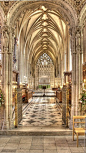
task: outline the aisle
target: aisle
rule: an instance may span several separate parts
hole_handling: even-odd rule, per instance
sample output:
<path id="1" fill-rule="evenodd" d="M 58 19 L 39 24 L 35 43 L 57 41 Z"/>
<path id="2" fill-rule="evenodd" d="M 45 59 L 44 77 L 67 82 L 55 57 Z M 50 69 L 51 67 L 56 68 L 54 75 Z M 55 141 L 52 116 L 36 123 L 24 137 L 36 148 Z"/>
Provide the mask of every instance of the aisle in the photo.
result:
<path id="1" fill-rule="evenodd" d="M 19 125 L 22 126 L 37 126 L 35 127 L 40 126 L 55 126 L 62 125 L 62 118 L 61 109 L 58 103 L 57 104 L 55 98 L 45 97 L 40 97 L 36 98 L 35 96 L 30 104 L 29 106 L 28 104 L 28 108 L 27 110 L 23 116 L 22 120 Z"/>

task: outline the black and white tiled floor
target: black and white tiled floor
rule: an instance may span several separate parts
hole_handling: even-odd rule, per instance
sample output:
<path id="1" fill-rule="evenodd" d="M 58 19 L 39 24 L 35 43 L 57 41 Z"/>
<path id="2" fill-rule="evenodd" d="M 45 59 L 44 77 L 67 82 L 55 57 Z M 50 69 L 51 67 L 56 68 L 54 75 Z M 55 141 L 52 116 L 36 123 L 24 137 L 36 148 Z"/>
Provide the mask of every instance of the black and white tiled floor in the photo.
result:
<path id="1" fill-rule="evenodd" d="M 62 125 L 62 116 L 61 109 L 58 103 L 57 104 L 55 98 L 51 97 L 52 98 L 48 97 L 35 97 L 31 102 L 29 106 L 28 104 L 28 108 L 27 110 L 23 115 L 22 121 L 21 121 L 19 125 L 22 126 L 37 126 L 35 127 L 40 126 L 55 126 Z"/>

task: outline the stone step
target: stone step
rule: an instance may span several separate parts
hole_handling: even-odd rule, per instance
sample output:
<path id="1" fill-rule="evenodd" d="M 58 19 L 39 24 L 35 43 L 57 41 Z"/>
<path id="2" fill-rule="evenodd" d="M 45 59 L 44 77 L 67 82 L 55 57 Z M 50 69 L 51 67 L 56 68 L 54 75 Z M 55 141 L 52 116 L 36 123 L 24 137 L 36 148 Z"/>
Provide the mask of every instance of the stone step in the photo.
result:
<path id="1" fill-rule="evenodd" d="M 23 136 L 70 136 L 68 135 L 72 136 L 72 130 L 69 130 L 65 129 L 67 130 L 62 129 L 64 130 L 59 130 L 53 131 L 55 130 L 51 131 L 52 130 L 47 131 L 39 130 L 41 131 L 36 130 L 38 131 L 32 131 L 28 130 L 30 131 L 24 130 L 5 130 L 1 131 L 0 129 L 0 135 L 13 135 L 18 136 L 16 135 L 20 136 L 18 135 Z"/>

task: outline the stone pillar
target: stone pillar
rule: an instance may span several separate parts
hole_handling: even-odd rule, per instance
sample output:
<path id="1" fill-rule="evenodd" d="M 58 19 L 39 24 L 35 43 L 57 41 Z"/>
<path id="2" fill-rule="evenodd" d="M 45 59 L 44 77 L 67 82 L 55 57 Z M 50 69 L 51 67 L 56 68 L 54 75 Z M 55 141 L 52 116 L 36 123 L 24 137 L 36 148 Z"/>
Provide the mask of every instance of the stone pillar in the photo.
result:
<path id="1" fill-rule="evenodd" d="M 82 92 L 81 89 L 82 91 L 83 79 L 83 28 L 81 31 L 81 42 L 80 55 L 80 94 Z"/>
<path id="2" fill-rule="evenodd" d="M 63 85 L 64 79 L 64 54 L 62 55 L 61 64 L 61 74 L 62 84 L 60 85 Z"/>
<path id="3" fill-rule="evenodd" d="M 22 68 L 21 63 L 23 62 L 22 59 L 22 54 L 21 47 L 20 45 L 20 50 L 19 54 L 20 56 L 20 60 L 18 61 L 20 61 L 19 65 L 19 69 L 20 79 L 20 84 L 22 81 Z"/>
<path id="4" fill-rule="evenodd" d="M 33 83 L 34 85 L 33 86 L 35 91 L 35 80 L 36 82 L 35 77 L 35 67 L 36 63 L 34 61 L 33 66 L 33 79 L 34 77 Z"/>
<path id="5" fill-rule="evenodd" d="M 61 54 L 59 52 L 59 78 L 61 78 Z"/>
<path id="6" fill-rule="evenodd" d="M 8 95 L 9 92 L 8 87 L 8 49 L 9 45 L 8 47 L 9 43 L 9 28 L 6 26 L 4 26 L 2 30 L 3 30 L 3 47 L 2 56 L 3 54 L 2 59 L 2 77 L 3 75 L 2 80 L 3 78 L 2 83 L 4 85 L 2 85 L 5 96 L 5 115 L 4 118 L 5 116 L 4 123 L 4 128 L 9 129 L 9 111 L 8 107 L 9 109 Z"/>
<path id="7" fill-rule="evenodd" d="M 81 42 L 81 29 L 80 27 L 76 27 L 75 31 L 74 29 L 72 29 L 71 42 L 72 58 L 72 102 L 71 106 L 72 104 L 71 111 L 71 122 L 72 120 L 74 115 L 79 115 L 78 108 L 79 101 L 80 95 L 80 89 L 82 85 L 82 57 Z M 72 124 L 71 125 L 72 127 Z"/>
<path id="8" fill-rule="evenodd" d="M 66 49 L 66 70 L 68 73 L 68 67 L 69 61 L 68 63 L 69 59 L 69 51 L 68 46 L 69 48 L 68 37 L 68 33 L 67 35 L 67 40 L 66 44 L 67 42 Z"/>
<path id="9" fill-rule="evenodd" d="M 64 51 L 64 72 L 66 72 L 67 68 L 66 57 L 66 53 Z"/>
<path id="10" fill-rule="evenodd" d="M 56 77 L 58 77 L 58 56 L 56 59 Z"/>
<path id="11" fill-rule="evenodd" d="M 9 47 L 8 58 L 9 59 L 8 64 L 8 82 L 9 96 L 8 101 L 9 99 L 9 125 L 10 127 L 8 128 L 12 129 L 14 126 L 12 116 L 12 83 L 13 77 L 11 76 L 13 76 L 12 72 L 13 74 L 12 69 L 13 65 L 12 67 L 13 63 L 13 58 L 14 44 L 14 29 L 12 28 L 10 28 L 9 39 L 9 45 L 10 43 Z"/>
<path id="12" fill-rule="evenodd" d="M 26 71 L 27 83 L 28 85 L 28 56 L 26 56 L 26 62 L 27 68 L 26 66 Z"/>
<path id="13" fill-rule="evenodd" d="M 78 106 L 80 95 L 80 86 L 82 86 L 82 74 L 81 76 L 82 72 L 82 59 L 81 55 L 82 57 L 81 44 L 81 27 L 76 27 L 76 54 L 77 52 L 76 61 L 76 110 L 75 114 L 78 115 Z"/>
<path id="14" fill-rule="evenodd" d="M 36 61 L 34 64 L 34 89 L 35 91 L 37 87 L 36 83 L 37 85 L 37 81 L 36 72 Z"/>
<path id="15" fill-rule="evenodd" d="M 67 35 L 67 71 L 71 70 L 70 69 L 70 61 L 69 63 L 70 59 L 70 52 L 69 54 L 70 51 L 70 47 L 69 49 L 70 45 L 69 40 L 70 42 L 69 32 Z"/>
<path id="16" fill-rule="evenodd" d="M 28 84 L 29 84 L 30 72 L 30 64 L 28 59 L 28 75 L 27 80 L 28 78 Z"/>
<path id="17" fill-rule="evenodd" d="M 16 61 L 17 59 L 16 63 L 17 69 L 19 71 L 20 58 L 20 46 L 18 38 L 19 32 L 19 26 L 17 21 L 16 29 L 15 30 L 16 42 L 17 40 L 16 45 Z"/>
<path id="18" fill-rule="evenodd" d="M 69 29 L 70 39 L 70 40 L 72 55 L 72 93 L 70 94 L 72 94 L 71 98 L 72 96 L 71 103 L 71 115 L 70 126 L 69 126 L 72 130 L 73 118 L 74 114 L 75 116 L 74 110 L 75 110 L 76 96 L 76 57 L 75 44 L 75 30 L 76 29 L 73 28 Z"/>
<path id="19" fill-rule="evenodd" d="M 13 55 L 13 45 L 14 47 L 13 40 L 14 36 L 13 35 L 13 29 L 8 27 L 9 26 L 4 26 L 2 30 L 3 30 L 3 55 L 2 60 L 3 58 L 2 62 L 3 60 L 2 64 L 3 80 L 2 80 L 4 95 L 5 93 L 5 117 L 4 124 L 4 128 L 9 129 L 11 129 L 13 127 L 12 114 L 12 71 Z"/>
<path id="20" fill-rule="evenodd" d="M 85 24 L 83 28 L 83 63 L 85 63 L 86 61 L 86 21 Z"/>
<path id="21" fill-rule="evenodd" d="M 21 50 L 21 82 L 24 83 L 24 79 L 25 73 L 24 64 L 25 60 L 24 62 L 24 57 L 23 50 Z"/>

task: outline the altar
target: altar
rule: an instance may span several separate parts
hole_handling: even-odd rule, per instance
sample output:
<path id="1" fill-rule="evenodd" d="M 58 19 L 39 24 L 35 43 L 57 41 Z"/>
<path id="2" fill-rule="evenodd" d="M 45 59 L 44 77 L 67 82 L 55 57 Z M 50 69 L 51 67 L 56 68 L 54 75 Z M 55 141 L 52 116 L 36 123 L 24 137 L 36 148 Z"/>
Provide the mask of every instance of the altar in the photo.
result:
<path id="1" fill-rule="evenodd" d="M 50 89 L 50 77 L 46 76 L 43 76 L 39 78 L 39 86 L 37 86 L 41 89 L 43 89 L 44 85 L 45 86 L 47 90 L 47 88 Z"/>

